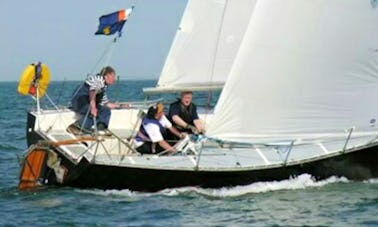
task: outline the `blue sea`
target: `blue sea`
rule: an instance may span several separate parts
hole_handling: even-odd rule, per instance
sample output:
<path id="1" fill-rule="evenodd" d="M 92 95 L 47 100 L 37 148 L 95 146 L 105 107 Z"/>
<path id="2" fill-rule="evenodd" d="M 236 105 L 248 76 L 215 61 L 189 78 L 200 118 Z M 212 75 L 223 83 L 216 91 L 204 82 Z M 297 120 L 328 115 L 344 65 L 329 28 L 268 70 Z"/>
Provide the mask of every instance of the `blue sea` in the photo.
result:
<path id="1" fill-rule="evenodd" d="M 26 149 L 25 127 L 27 110 L 35 107 L 35 101 L 29 97 L 17 95 L 17 82 L 2 82 L 0 86 L 1 95 L 0 112 L 0 226 L 190 226 L 378 226 L 378 178 L 360 182 L 351 181 L 342 177 L 332 177 L 323 181 L 315 182 L 310 175 L 304 174 L 295 178 L 274 182 L 258 182 L 250 185 L 216 189 L 207 189 L 191 187 L 168 189 L 154 193 L 144 193 L 127 190 L 101 190 L 95 189 L 85 190 L 67 187 L 61 188 L 52 187 L 34 191 L 21 191 L 17 189 L 19 169 L 19 159 Z M 140 88 L 153 86 L 155 81 L 122 81 L 112 86 L 108 94 L 111 99 L 120 101 L 141 100 L 145 98 Z M 51 82 L 47 93 L 57 106 L 67 105 L 73 90 L 80 82 Z M 198 94 L 196 102 L 207 101 L 207 94 Z M 51 107 L 45 97 L 41 106 L 45 108 Z M 169 95 L 166 99 L 174 99 L 176 95 Z"/>

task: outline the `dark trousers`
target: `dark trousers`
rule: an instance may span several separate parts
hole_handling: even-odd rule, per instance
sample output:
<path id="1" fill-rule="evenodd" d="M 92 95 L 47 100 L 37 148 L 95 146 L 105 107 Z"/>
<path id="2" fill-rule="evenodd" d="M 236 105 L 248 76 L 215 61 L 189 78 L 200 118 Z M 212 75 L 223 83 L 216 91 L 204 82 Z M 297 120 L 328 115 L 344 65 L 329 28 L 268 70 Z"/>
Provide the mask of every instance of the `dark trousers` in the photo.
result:
<path id="1" fill-rule="evenodd" d="M 168 129 L 167 132 L 167 138 L 169 141 L 169 142 L 174 144 L 175 143 L 181 139 L 181 138 L 175 135 L 171 132 Z M 179 127 L 176 126 L 176 128 L 179 132 L 183 133 L 192 134 L 192 131 L 188 129 L 183 129 Z"/>
<path id="2" fill-rule="evenodd" d="M 157 143 L 153 144 L 152 142 L 144 142 L 142 145 L 135 149 L 140 153 L 143 154 L 151 154 L 156 153 L 156 154 L 161 152 L 165 150 Z M 153 146 L 155 146 L 155 149 L 153 149 Z M 156 150 L 155 151 L 155 152 L 152 151 Z"/>
<path id="3" fill-rule="evenodd" d="M 81 119 L 79 120 L 79 124 L 84 128 L 89 129 L 94 123 L 94 119 L 93 117 L 90 113 L 90 106 L 88 102 L 79 102 L 81 101 L 79 98 L 75 104 L 76 105 L 72 105 L 72 109 L 76 112 L 82 115 Z M 96 119 L 96 123 L 103 123 L 107 129 L 107 127 L 108 127 L 111 115 L 111 111 L 108 107 L 97 104 L 99 105 L 96 106 L 98 111 Z"/>

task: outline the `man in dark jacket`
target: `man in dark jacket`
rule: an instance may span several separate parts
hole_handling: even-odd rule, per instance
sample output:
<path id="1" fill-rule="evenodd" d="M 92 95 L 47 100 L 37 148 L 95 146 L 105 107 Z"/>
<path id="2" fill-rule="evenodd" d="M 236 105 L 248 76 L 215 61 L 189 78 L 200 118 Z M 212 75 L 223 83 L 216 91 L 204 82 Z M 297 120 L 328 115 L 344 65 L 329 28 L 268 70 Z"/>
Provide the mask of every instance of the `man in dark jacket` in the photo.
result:
<path id="1" fill-rule="evenodd" d="M 185 91 L 181 93 L 181 99 L 171 104 L 170 107 L 168 117 L 177 129 L 182 132 L 186 132 L 198 134 L 199 133 L 204 133 L 204 128 L 201 120 L 199 119 L 196 105 L 192 101 L 192 96 L 193 96 L 191 91 Z"/>

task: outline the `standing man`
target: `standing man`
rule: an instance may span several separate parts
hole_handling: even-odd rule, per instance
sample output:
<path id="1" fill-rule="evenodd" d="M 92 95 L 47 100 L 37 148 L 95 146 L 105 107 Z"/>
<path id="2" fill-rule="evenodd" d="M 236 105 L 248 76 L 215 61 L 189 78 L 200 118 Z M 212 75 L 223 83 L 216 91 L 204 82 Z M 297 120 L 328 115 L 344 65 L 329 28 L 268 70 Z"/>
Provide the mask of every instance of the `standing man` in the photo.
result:
<path id="1" fill-rule="evenodd" d="M 75 92 L 71 100 L 72 108 L 74 111 L 82 115 L 82 117 L 79 121 L 80 126 L 86 129 L 90 129 L 94 123 L 94 119 L 96 119 L 97 125 L 97 130 L 102 130 L 107 129 L 109 124 L 111 113 L 110 109 L 119 108 L 123 107 L 119 104 L 110 102 L 107 96 L 106 91 L 107 87 L 115 83 L 115 71 L 112 67 L 108 66 L 102 69 L 100 73 L 94 76 L 89 76 L 86 80 Z M 128 105 L 123 106 L 127 107 Z"/>
<path id="2" fill-rule="evenodd" d="M 193 95 L 191 91 L 185 91 L 181 93 L 181 99 L 171 104 L 170 107 L 168 117 L 172 121 L 174 126 L 181 132 L 191 132 L 196 134 L 199 133 L 204 133 L 204 128 L 202 123 L 198 116 L 197 111 L 196 105 L 192 101 L 192 97 Z"/>
<path id="3" fill-rule="evenodd" d="M 143 119 L 138 133 L 134 140 L 136 149 L 139 153 L 146 154 L 159 153 L 163 151 L 167 151 L 171 153 L 177 152 L 175 148 L 165 140 L 166 134 L 166 128 L 173 134 L 180 138 L 184 138 L 185 134 L 180 132 L 172 126 L 171 122 L 165 117 L 164 112 L 164 107 L 162 103 L 157 103 L 156 105 L 149 108 L 147 114 Z"/>

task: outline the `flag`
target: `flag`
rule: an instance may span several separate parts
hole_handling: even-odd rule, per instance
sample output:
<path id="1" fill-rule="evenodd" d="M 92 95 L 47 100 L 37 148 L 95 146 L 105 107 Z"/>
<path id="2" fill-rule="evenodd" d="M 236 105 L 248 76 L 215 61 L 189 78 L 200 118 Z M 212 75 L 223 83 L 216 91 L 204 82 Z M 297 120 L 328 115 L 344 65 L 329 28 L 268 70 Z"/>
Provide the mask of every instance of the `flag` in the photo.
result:
<path id="1" fill-rule="evenodd" d="M 99 18 L 99 24 L 98 29 L 95 34 L 96 35 L 111 35 L 117 32 L 120 34 L 124 24 L 128 18 L 132 11 L 134 7 L 132 7 L 126 10 L 120 10 L 116 12 L 110 14 L 104 15 Z"/>

